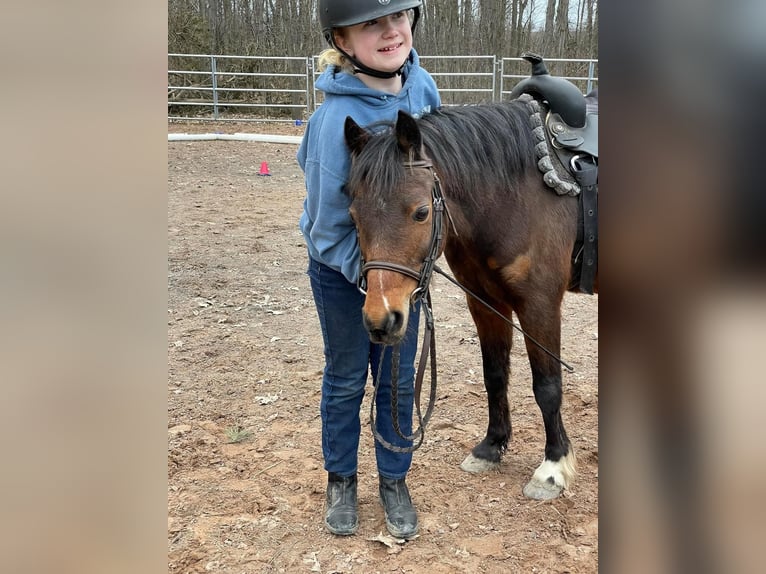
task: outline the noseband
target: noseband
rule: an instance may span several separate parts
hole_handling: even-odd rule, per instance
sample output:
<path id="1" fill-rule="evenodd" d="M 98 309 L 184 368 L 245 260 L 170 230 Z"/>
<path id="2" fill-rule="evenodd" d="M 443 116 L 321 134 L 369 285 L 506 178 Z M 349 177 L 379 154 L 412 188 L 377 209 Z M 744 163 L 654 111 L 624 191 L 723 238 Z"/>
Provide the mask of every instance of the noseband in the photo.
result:
<path id="1" fill-rule="evenodd" d="M 421 168 L 428 169 L 431 173 L 433 178 L 432 195 L 432 230 L 429 251 L 423 262 L 419 272 L 401 264 L 377 260 L 366 262 L 362 258 L 360 264 L 361 268 L 358 283 L 359 290 L 366 295 L 367 283 L 366 276 L 369 269 L 379 269 L 393 271 L 407 276 L 417 281 L 418 285 L 410 296 L 412 306 L 426 297 L 436 261 L 440 255 L 444 238 L 443 223 L 443 218 L 446 208 L 438 176 L 434 170 L 431 162 L 426 160 L 407 161 L 403 164 L 405 168 Z M 427 321 L 432 322 L 430 310 L 426 304 L 427 311 L 426 315 Z"/>

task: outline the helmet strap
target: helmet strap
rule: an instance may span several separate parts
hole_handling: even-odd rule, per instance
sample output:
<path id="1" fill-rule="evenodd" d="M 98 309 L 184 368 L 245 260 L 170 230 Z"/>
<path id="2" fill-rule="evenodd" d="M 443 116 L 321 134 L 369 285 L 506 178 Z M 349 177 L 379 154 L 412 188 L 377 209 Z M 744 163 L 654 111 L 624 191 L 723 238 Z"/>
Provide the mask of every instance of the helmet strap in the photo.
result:
<path id="1" fill-rule="evenodd" d="M 393 72 L 385 72 L 373 69 L 365 65 L 347 53 L 334 43 L 333 42 L 333 47 L 339 52 L 348 60 L 353 64 L 354 68 L 353 70 L 354 74 L 363 74 L 382 79 L 389 79 L 397 76 L 402 75 L 402 71 L 409 57 L 405 61 L 399 69 Z"/>

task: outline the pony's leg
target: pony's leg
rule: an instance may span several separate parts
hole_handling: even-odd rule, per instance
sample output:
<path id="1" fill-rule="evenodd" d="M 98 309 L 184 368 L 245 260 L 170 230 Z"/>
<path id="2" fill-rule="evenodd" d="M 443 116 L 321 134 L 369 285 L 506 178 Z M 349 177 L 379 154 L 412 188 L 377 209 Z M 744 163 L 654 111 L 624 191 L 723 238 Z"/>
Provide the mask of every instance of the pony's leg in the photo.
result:
<path id="1" fill-rule="evenodd" d="M 484 384 L 487 394 L 489 421 L 485 438 L 473 448 L 471 452 L 460 465 L 462 469 L 469 472 L 477 473 L 497 468 L 511 436 L 511 424 L 507 394 L 507 388 L 510 366 L 510 353 L 512 341 L 512 331 L 508 325 L 480 304 L 469 297 L 468 304 L 479 335 L 482 358 Z"/>
<path id="2" fill-rule="evenodd" d="M 542 414 L 546 437 L 544 460 L 535 471 L 530 481 L 523 489 L 524 496 L 535 499 L 550 499 L 559 496 L 563 490 L 569 487 L 576 474 L 576 464 L 574 452 L 567 436 L 561 416 L 562 390 L 561 365 L 532 342 L 525 339 L 532 373 L 534 396 Z M 561 326 L 560 303 L 551 302 L 543 303 L 522 305 L 517 311 L 522 328 L 531 336 L 557 356 L 560 352 L 560 338 Z"/>

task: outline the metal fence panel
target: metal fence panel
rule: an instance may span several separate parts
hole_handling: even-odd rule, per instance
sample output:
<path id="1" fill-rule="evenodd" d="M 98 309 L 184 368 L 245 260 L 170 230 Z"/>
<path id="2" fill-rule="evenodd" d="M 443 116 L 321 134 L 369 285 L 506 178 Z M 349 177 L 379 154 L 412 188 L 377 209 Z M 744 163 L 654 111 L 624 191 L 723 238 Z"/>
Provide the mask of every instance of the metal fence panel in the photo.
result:
<path id="1" fill-rule="evenodd" d="M 588 93 L 593 88 L 597 86 L 598 80 L 598 60 L 590 59 L 545 59 L 546 66 L 551 75 L 558 76 L 570 80 L 584 93 Z M 530 64 L 521 58 L 503 58 L 500 62 L 500 100 L 506 99 L 516 84 L 521 80 L 529 76 L 530 72 Z"/>
<path id="2" fill-rule="evenodd" d="M 310 109 L 308 76 L 305 57 L 271 57 L 181 54 L 168 54 L 168 120 L 203 119 L 221 121 L 239 121 L 254 119 L 261 121 L 291 121 L 304 118 Z"/>
<path id="3" fill-rule="evenodd" d="M 421 63 L 429 72 L 436 82 L 444 106 L 450 106 L 491 102 L 496 100 L 496 80 L 497 58 L 491 54 L 481 56 L 420 56 Z"/>
<path id="4" fill-rule="evenodd" d="M 258 121 L 287 122 L 304 122 L 323 101 L 323 93 L 314 87 L 320 72 L 317 65 L 318 56 L 300 57 L 270 57 L 192 54 L 168 54 L 168 120 Z M 520 58 L 498 58 L 492 55 L 466 56 L 421 56 L 421 62 L 437 83 L 444 106 L 484 103 L 505 100 L 515 84 L 529 75 L 530 65 Z M 597 85 L 598 59 L 545 59 L 550 73 L 571 80 L 585 93 Z"/>

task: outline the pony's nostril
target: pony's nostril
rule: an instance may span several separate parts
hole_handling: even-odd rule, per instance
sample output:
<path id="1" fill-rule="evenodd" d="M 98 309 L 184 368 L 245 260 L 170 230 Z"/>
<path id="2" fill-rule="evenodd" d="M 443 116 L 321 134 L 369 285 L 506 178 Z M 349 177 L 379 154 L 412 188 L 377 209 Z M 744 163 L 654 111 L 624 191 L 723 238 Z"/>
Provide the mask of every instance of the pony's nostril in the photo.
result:
<path id="1" fill-rule="evenodd" d="M 402 312 L 394 311 L 386 314 L 381 323 L 372 321 L 365 315 L 363 320 L 372 342 L 377 343 L 384 343 L 388 344 L 397 339 L 404 323 L 404 316 Z"/>
<path id="2" fill-rule="evenodd" d="M 389 333 L 397 333 L 401 329 L 403 322 L 404 318 L 402 313 L 398 311 L 394 311 L 389 314 L 388 320 L 387 329 Z"/>

